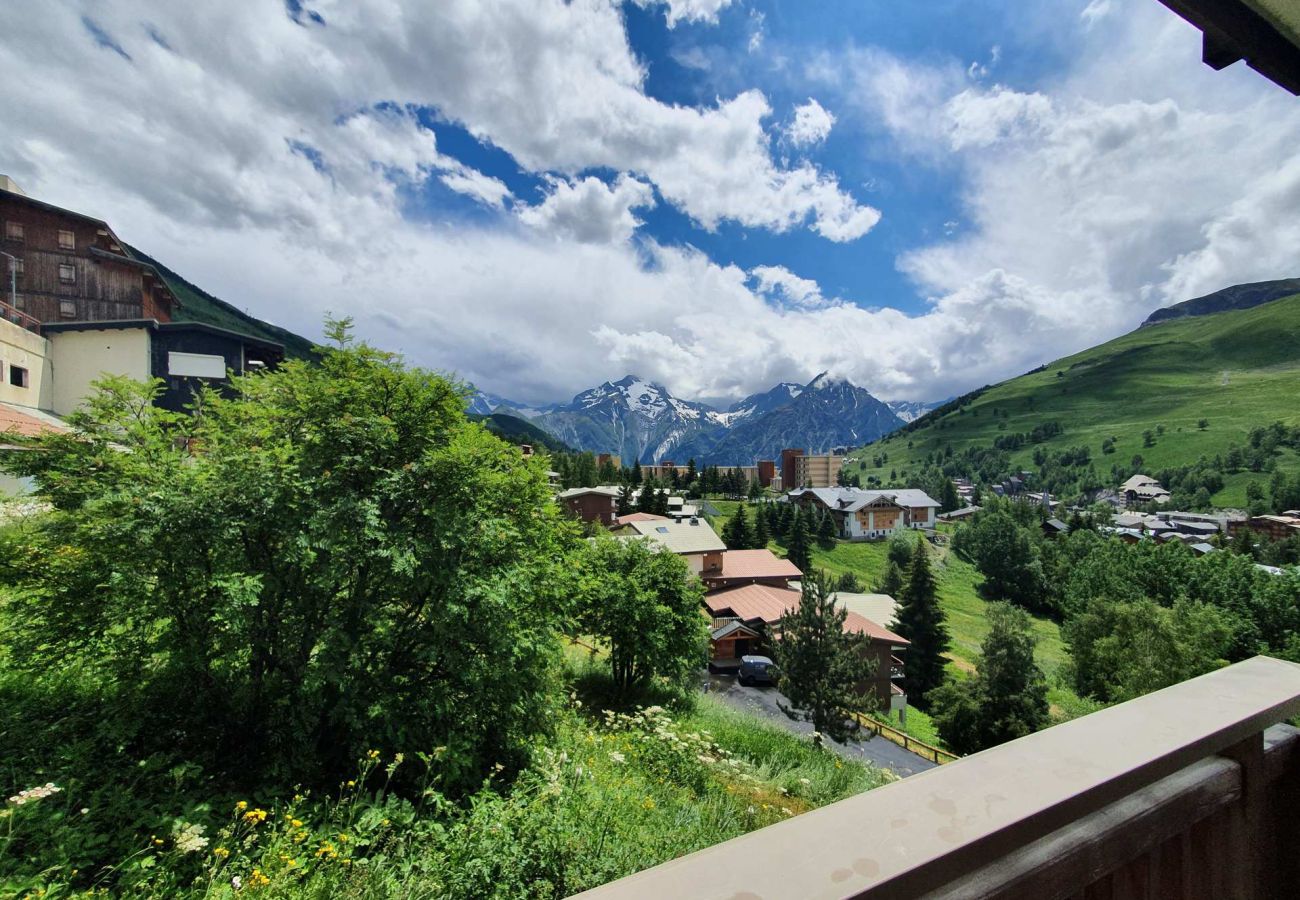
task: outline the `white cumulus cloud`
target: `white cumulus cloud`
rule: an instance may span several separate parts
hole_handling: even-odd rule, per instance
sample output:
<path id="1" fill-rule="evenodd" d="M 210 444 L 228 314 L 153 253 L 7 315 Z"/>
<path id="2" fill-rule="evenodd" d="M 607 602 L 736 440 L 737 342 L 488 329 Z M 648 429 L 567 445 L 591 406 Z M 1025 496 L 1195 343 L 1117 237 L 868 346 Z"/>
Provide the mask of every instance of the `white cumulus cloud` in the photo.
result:
<path id="1" fill-rule="evenodd" d="M 623 174 L 611 186 L 592 175 L 577 181 L 553 177 L 550 182 L 550 189 L 543 201 L 537 205 L 520 209 L 518 215 L 526 224 L 560 237 L 569 238 L 584 243 L 625 242 L 641 223 L 633 213 L 633 209 L 653 207 L 655 203 L 653 189 L 650 185 Z"/>
<path id="2" fill-rule="evenodd" d="M 807 146 L 820 143 L 828 136 L 835 122 L 835 117 L 814 99 L 810 98 L 806 103 L 796 107 L 793 120 L 787 128 L 786 133 L 791 143 L 797 146 Z"/>

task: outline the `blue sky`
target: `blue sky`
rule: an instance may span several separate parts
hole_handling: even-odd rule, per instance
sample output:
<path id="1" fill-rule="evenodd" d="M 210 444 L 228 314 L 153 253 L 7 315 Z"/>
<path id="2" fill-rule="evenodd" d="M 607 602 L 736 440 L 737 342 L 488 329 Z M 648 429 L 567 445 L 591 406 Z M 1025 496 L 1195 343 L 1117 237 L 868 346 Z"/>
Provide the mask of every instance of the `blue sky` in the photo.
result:
<path id="1" fill-rule="evenodd" d="M 256 315 L 316 338 L 326 315 L 350 315 L 364 339 L 522 402 L 549 402 L 634 371 L 685 397 L 724 401 L 831 370 L 887 399 L 932 400 L 1005 378 L 1128 331 L 1155 308 L 1239 282 L 1297 275 L 1294 247 L 1300 246 L 1300 104 L 1241 64 L 1217 73 L 1200 64 L 1200 34 L 1155 0 L 1028 0 L 1024 3 L 728 0 L 236 0 L 185 6 L 154 0 L 19 0 L 0 42 L 0 77 L 9 88 L 0 115 L 0 168 L 38 197 L 107 218 L 122 236 L 209 290 Z"/>

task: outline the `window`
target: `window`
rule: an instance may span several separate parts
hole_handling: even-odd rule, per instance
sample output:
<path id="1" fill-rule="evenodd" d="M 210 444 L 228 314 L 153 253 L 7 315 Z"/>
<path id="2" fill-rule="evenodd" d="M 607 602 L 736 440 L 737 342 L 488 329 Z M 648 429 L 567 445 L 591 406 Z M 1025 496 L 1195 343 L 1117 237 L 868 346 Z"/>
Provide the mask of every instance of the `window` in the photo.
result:
<path id="1" fill-rule="evenodd" d="M 6 221 L 4 235 L 6 240 L 19 241 L 24 240 L 25 234 L 25 229 L 23 224 L 18 222 Z"/>
<path id="2" fill-rule="evenodd" d="M 59 300 L 59 312 L 61 317 L 73 319 L 77 317 L 77 306 L 75 301 L 71 300 Z"/>
<path id="3" fill-rule="evenodd" d="M 75 250 L 76 246 L 75 233 L 70 230 L 58 230 L 58 248 L 64 250 Z"/>
<path id="4" fill-rule="evenodd" d="M 73 284 L 76 280 L 76 271 L 74 265 L 60 264 L 58 268 L 59 282 L 66 284 Z"/>
<path id="5" fill-rule="evenodd" d="M 26 389 L 29 385 L 29 377 L 27 368 L 11 365 L 9 366 L 9 385 Z"/>

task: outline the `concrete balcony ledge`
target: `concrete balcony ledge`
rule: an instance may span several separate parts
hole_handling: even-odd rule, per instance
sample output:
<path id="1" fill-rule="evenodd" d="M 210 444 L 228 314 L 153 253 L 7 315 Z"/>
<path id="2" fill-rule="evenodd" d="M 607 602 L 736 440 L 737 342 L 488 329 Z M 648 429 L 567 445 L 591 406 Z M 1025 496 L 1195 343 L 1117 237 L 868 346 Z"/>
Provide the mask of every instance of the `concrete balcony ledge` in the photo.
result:
<path id="1" fill-rule="evenodd" d="M 716 898 L 720 900 L 776 900 L 780 898 L 1001 897 L 1292 897 L 1300 882 L 1300 733 L 1281 722 L 1300 714 L 1300 665 L 1260 656 L 969 757 L 661 865 L 581 895 L 600 900 L 636 898 Z"/>

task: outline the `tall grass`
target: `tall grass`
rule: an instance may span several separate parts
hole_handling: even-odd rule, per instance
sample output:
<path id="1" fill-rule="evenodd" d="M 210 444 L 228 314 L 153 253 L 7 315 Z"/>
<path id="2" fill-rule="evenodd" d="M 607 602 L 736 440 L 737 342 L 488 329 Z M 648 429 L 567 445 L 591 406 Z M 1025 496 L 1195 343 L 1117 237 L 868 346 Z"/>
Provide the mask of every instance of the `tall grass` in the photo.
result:
<path id="1" fill-rule="evenodd" d="M 384 759 L 374 750 L 357 761 L 357 776 L 323 795 L 287 787 L 258 796 L 231 796 L 184 760 L 133 760 L 124 747 L 115 757 L 104 741 L 78 742 L 74 736 L 90 727 L 78 712 L 70 721 L 53 709 L 46 721 L 33 716 L 26 734 L 16 734 L 12 717 L 2 741 L 11 754 L 2 775 L 9 793 L 53 780 L 60 792 L 6 808 L 0 823 L 0 896 L 70 897 L 89 890 L 149 898 L 216 898 L 242 896 L 297 898 L 354 897 L 562 897 L 891 781 L 894 776 L 814 748 L 808 741 L 703 695 L 671 712 L 658 705 L 624 712 L 592 710 L 574 691 L 546 743 L 535 748 L 532 764 L 508 785 L 494 775 L 467 802 L 453 803 L 440 792 L 440 747 Z M 47 740 L 64 742 L 57 752 L 38 753 Z M 21 686 L 10 683 L 6 689 L 11 700 Z"/>

